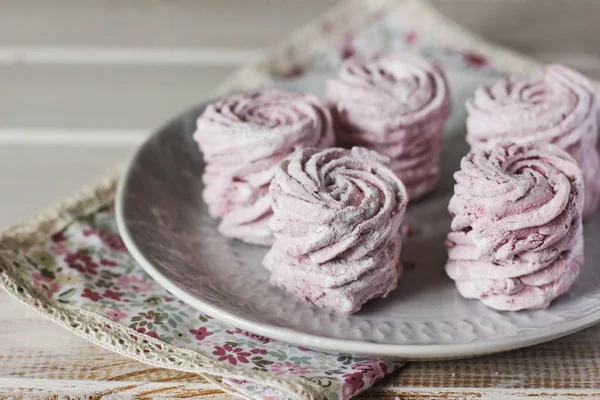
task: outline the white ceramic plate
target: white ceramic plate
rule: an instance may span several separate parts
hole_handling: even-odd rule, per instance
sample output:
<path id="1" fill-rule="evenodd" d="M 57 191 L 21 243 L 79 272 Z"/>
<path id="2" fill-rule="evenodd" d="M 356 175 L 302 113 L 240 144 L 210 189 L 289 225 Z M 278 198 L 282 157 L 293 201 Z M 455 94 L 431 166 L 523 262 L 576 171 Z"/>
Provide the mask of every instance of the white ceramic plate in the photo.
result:
<path id="1" fill-rule="evenodd" d="M 466 76 L 450 70 L 448 74 L 453 98 L 453 115 L 447 126 L 442 166 L 443 174 L 440 186 L 432 195 L 408 208 L 406 221 L 418 227 L 421 234 L 404 242 L 402 256 L 407 267 L 398 288 L 388 298 L 371 301 L 357 314 L 347 315 L 320 310 L 267 283 L 269 274 L 260 264 L 267 249 L 220 237 L 201 199 L 203 160 L 192 138 L 196 119 L 204 106 L 188 111 L 158 130 L 136 153 L 122 179 L 117 194 L 117 221 L 124 241 L 133 256 L 150 275 L 177 297 L 213 317 L 251 332 L 294 344 L 323 351 L 411 359 L 435 359 L 464 357 L 508 350 L 543 342 L 574 332 L 600 321 L 600 273 L 598 269 L 600 228 L 600 213 L 585 224 L 586 263 L 580 278 L 570 292 L 557 300 L 546 310 L 519 312 L 496 312 L 475 301 L 461 298 L 443 271 L 446 255 L 443 243 L 451 220 L 446 210 L 453 186 L 452 173 L 458 168 L 460 159 L 468 150 L 464 137 L 464 101 L 476 85 L 492 78 L 479 76 Z M 298 81 L 277 83 L 276 85 L 303 89 L 323 95 L 319 92 L 326 75 L 313 75 Z"/>

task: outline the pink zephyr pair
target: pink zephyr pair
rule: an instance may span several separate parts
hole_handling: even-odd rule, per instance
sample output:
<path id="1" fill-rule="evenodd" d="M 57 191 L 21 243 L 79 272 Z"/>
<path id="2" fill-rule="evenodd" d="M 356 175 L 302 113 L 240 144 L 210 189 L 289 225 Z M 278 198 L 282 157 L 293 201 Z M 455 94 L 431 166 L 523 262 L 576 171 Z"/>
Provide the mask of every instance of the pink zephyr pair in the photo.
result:
<path id="1" fill-rule="evenodd" d="M 219 230 L 223 235 L 255 244 L 273 245 L 262 263 L 271 273 L 271 282 L 320 307 L 345 312 L 356 312 L 369 299 L 385 296 L 396 287 L 402 271 L 400 226 L 408 203 L 427 194 L 437 186 L 444 125 L 451 112 L 448 85 L 441 69 L 421 56 L 396 54 L 345 62 L 337 79 L 328 82 L 326 107 L 312 95 L 268 89 L 254 93 L 229 96 L 207 107 L 198 120 L 195 136 L 206 161 L 203 196 L 212 216 L 221 219 Z M 576 278 L 583 261 L 582 214 L 592 215 L 600 198 L 599 160 L 595 145 L 597 139 L 595 97 L 586 78 L 563 67 L 549 66 L 538 79 L 510 78 L 478 90 L 467 106 L 469 113 L 467 139 L 474 150 L 463 159 L 449 209 L 454 219 L 447 242 L 449 257 L 446 270 L 464 297 L 479 299 L 491 308 L 512 310 L 547 307 L 553 299 L 566 291 Z"/>

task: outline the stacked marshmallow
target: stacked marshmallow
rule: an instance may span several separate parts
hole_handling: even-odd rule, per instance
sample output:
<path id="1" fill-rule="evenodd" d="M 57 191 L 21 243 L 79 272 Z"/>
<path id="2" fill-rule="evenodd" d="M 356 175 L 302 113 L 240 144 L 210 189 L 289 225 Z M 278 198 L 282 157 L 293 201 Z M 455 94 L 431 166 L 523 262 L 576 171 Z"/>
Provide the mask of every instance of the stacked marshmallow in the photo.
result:
<path id="1" fill-rule="evenodd" d="M 473 148 L 489 148 L 500 142 L 507 141 L 522 143 L 531 141 L 552 143 L 567 151 L 579 164 L 583 172 L 585 187 L 584 217 L 591 215 L 597 207 L 600 200 L 600 158 L 596 146 L 598 136 L 595 94 L 588 80 L 580 74 L 559 65 L 552 65 L 545 68 L 542 76 L 532 79 L 521 77 L 512 77 L 497 82 L 491 86 L 478 88 L 473 99 L 467 102 L 468 117 L 467 122 L 468 133 L 467 140 Z"/>
<path id="2" fill-rule="evenodd" d="M 229 96 L 207 107 L 197 121 L 197 129 L 193 136 L 203 153 L 206 165 L 203 176 L 204 185 L 203 198 L 208 205 L 210 216 L 222 219 L 219 228 L 221 234 L 255 244 L 270 245 L 274 239 L 267 225 L 272 215 L 268 189 L 278 163 L 299 149 L 310 147 L 326 148 L 333 145 L 334 137 L 330 112 L 314 96 L 303 93 L 292 93 L 269 88 L 255 93 Z"/>
<path id="3" fill-rule="evenodd" d="M 406 186 L 410 200 L 415 200 L 434 188 L 439 180 L 439 157 L 441 152 L 444 124 L 450 114 L 450 100 L 446 79 L 440 69 L 422 57 L 410 54 L 392 54 L 364 60 L 350 60 L 342 65 L 338 79 L 327 82 L 327 100 L 336 124 L 338 143 L 343 146 L 365 146 L 391 158 L 391 167 Z"/>
<path id="4" fill-rule="evenodd" d="M 388 166 L 389 160 L 373 151 L 356 147 L 350 150 L 335 148 L 325 150 L 307 149 L 300 151 L 292 159 L 281 162 L 270 187 L 274 215 L 269 224 L 277 240 L 262 263 L 272 272 L 270 282 L 320 307 L 347 313 L 357 312 L 368 299 L 385 296 L 396 287 L 401 271 L 399 260 L 401 241 L 399 230 L 406 209 L 407 195 L 404 186 Z"/>
<path id="5" fill-rule="evenodd" d="M 446 273 L 454 280 L 462 296 L 481 300 L 487 306 L 500 310 L 513 310 L 546 308 L 551 301 L 568 290 L 576 279 L 583 263 L 583 240 L 581 216 L 583 205 L 583 180 L 582 173 L 575 160 L 564 151 L 552 144 L 500 144 L 489 150 L 476 150 L 463 158 L 460 171 L 455 173 L 455 193 L 449 204 L 449 210 L 453 218 L 447 241 L 449 259 L 446 265 Z"/>

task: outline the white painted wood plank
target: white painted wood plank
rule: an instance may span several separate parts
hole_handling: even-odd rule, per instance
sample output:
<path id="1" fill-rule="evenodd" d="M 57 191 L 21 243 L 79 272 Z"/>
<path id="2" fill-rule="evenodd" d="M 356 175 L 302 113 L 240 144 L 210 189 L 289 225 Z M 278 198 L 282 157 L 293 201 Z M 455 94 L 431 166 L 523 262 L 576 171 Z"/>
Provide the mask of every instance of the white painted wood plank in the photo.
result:
<path id="1" fill-rule="evenodd" d="M 545 399 L 554 398 L 558 398 L 564 400 L 578 400 L 582 398 L 596 399 L 598 394 L 597 389 L 550 389 L 546 388 L 540 389 L 486 388 L 472 387 L 462 387 L 458 388 L 442 387 L 433 388 L 429 387 L 419 388 L 413 388 L 389 387 L 382 385 L 371 389 L 367 394 L 381 392 L 388 393 L 392 392 L 401 393 L 400 399 L 404 398 L 409 399 L 431 399 L 448 400 L 473 400 L 477 399 L 496 400 L 523 400 L 535 398 Z"/>
<path id="2" fill-rule="evenodd" d="M 0 0 L 0 45 L 45 46 L 59 46 L 182 47 L 227 46 L 261 48 L 269 45 L 316 16 L 337 2 L 337 0 L 135 0 L 84 1 L 74 0 L 45 1 L 41 0 Z"/>
<path id="3" fill-rule="evenodd" d="M 5 65 L 0 67 L 0 127 L 44 127 L 134 129 L 154 129 L 176 114 L 197 103 L 204 98 L 226 77 L 235 70 L 235 66 L 210 67 L 186 66 L 111 66 Z"/>
<path id="4" fill-rule="evenodd" d="M 34 310 L 22 304 L 0 289 L 0 307 L 2 311 L 0 315 L 0 344 L 1 364 L 6 366 L 10 359 L 3 358 L 10 354 L 17 355 L 25 350 L 31 354 L 42 350 L 54 355 L 67 354 L 79 347 L 86 347 L 90 345 L 87 341 L 69 332 Z M 40 340 L 40 332 L 44 332 L 43 340 Z"/>
<path id="5" fill-rule="evenodd" d="M 335 4 L 337 0 L 130 0 L 91 2 L 93 1 L 61 0 L 49 2 L 38 0 L 0 0 L 0 46 L 54 46 L 163 47 L 205 47 L 264 48 Z M 600 2 L 585 0 L 545 0 L 542 8 L 535 0 L 492 0 L 483 2 L 470 0 L 431 0 L 443 13 L 470 29 L 490 39 L 525 52 L 540 51 L 571 51 L 600 53 L 600 43 L 595 39 L 600 33 L 597 18 L 600 8 Z M 560 17 L 560 24 L 550 23 Z"/>
<path id="6" fill-rule="evenodd" d="M 1 145 L 0 150 L 0 186 L 2 193 L 0 212 L 0 231 L 16 223 L 21 222 L 65 197 L 118 163 L 126 160 L 134 149 L 134 145 L 114 147 L 82 146 L 72 146 L 68 147 L 35 145 L 24 146 L 20 145 Z"/>
<path id="7" fill-rule="evenodd" d="M 127 65 L 131 66 L 142 65 L 188 65 L 210 66 L 239 65 L 250 61 L 258 55 L 259 51 L 250 49 L 238 48 L 183 48 L 179 47 L 159 48 L 127 47 L 54 47 L 0 46 L 0 64 L 46 64 L 53 65 L 57 64 L 94 65 Z"/>
<path id="8" fill-rule="evenodd" d="M 600 54 L 600 25 L 597 20 L 600 13 L 600 2 L 585 0 L 544 0 L 542 5 L 537 0 L 491 0 L 485 1 L 463 0 L 430 0 L 441 12 L 466 28 L 492 41 L 535 57 L 537 53 L 553 52 L 557 53 Z"/>
<path id="9" fill-rule="evenodd" d="M 89 398 L 91 396 L 100 396 L 105 399 L 147 398 L 148 393 L 152 394 L 151 399 L 174 399 L 173 393 L 182 388 L 186 391 L 199 390 L 197 391 L 215 389 L 215 385 L 208 383 L 175 384 L 171 383 L 143 383 L 123 381 L 116 382 L 104 381 L 57 380 L 22 378 L 0 378 L 0 395 L 15 395 L 29 393 L 36 396 Z M 201 398 L 217 400 L 232 399 L 228 396 L 219 394 L 203 396 Z"/>
<path id="10" fill-rule="evenodd" d="M 135 146 L 139 145 L 151 134 L 151 130 L 117 129 L 77 129 L 55 128 L 34 128 L 28 127 L 6 128 L 0 127 L 0 145 L 27 146 L 38 146 L 42 145 L 61 146 L 103 146 L 101 147 Z"/>
<path id="11" fill-rule="evenodd" d="M 539 60 L 546 63 L 556 63 L 563 64 L 575 69 L 592 79 L 596 80 L 600 80 L 600 51 L 597 53 L 586 53 L 546 51 L 535 52 L 535 57 Z"/>

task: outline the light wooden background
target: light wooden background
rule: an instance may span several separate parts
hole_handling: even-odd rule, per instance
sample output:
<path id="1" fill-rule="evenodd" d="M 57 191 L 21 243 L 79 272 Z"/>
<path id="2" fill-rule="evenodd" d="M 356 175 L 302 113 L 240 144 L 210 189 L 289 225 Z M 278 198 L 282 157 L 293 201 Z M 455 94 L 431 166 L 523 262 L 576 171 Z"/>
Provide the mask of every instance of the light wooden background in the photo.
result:
<path id="1" fill-rule="evenodd" d="M 0 230 L 20 221 L 61 198 L 117 162 L 124 160 L 152 129 L 177 112 L 195 103 L 242 63 L 334 4 L 333 0 L 55 0 L 0 0 Z M 173 397 L 193 394 L 220 397 L 224 394 L 198 377 L 148 367 L 96 347 L 57 326 L 0 292 L 0 395 L 61 393 L 65 394 L 116 393 Z M 412 364 L 396 377 L 385 382 L 367 397 L 392 398 L 397 394 L 405 398 L 462 398 L 482 395 L 498 398 L 515 398 L 552 393 L 575 397 L 593 397 L 600 386 L 599 353 L 594 345 L 600 342 L 600 329 L 593 328 L 559 342 L 473 361 Z M 570 0 L 436 0 L 431 1 L 449 16 L 486 37 L 546 61 L 561 61 L 600 79 L 600 1 Z M 578 362 L 562 362 L 565 353 L 571 354 Z"/>

